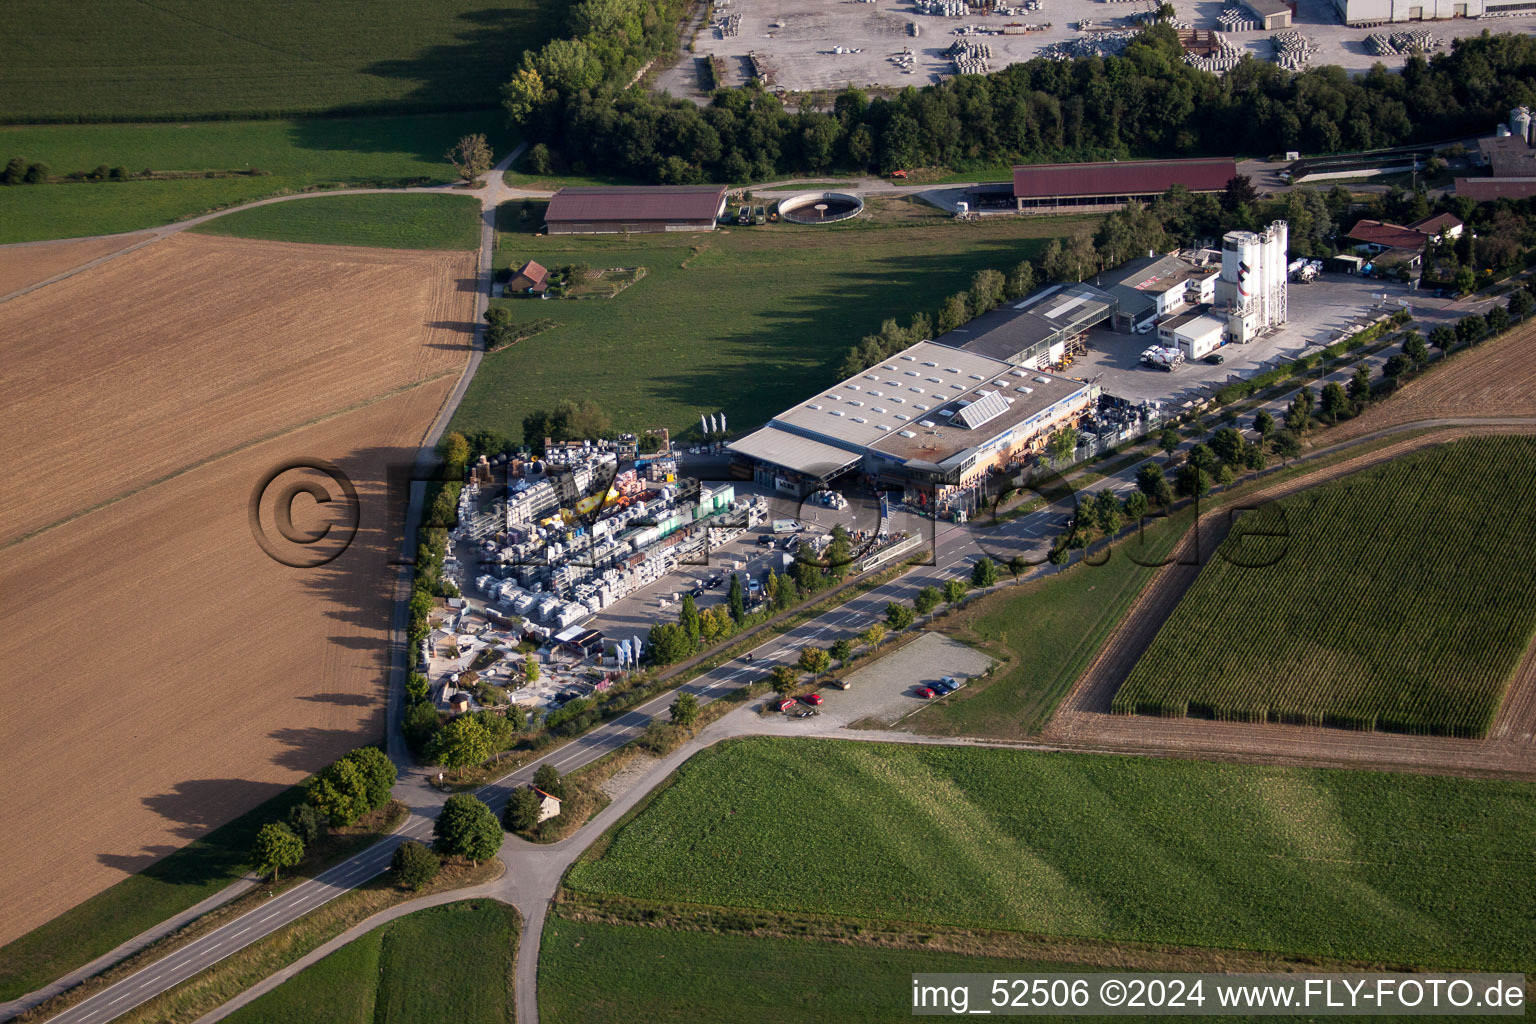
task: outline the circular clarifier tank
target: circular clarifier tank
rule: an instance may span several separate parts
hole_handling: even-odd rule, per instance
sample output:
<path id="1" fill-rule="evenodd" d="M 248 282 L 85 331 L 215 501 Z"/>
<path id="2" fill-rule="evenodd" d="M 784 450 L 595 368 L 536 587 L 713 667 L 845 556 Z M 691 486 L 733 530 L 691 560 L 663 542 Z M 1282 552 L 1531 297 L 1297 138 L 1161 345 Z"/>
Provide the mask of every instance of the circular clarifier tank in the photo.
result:
<path id="1" fill-rule="evenodd" d="M 794 223 L 812 225 L 833 223 L 853 218 L 863 211 L 864 205 L 862 198 L 850 193 L 830 192 L 808 192 L 795 195 L 779 200 L 778 213 L 783 220 Z"/>

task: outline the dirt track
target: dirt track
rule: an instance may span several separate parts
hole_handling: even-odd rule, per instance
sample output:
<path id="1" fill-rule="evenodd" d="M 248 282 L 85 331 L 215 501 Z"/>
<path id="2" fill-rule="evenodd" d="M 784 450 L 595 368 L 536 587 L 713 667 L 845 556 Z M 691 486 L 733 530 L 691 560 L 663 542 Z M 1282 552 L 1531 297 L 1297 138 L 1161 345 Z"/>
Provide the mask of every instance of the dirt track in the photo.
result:
<path id="1" fill-rule="evenodd" d="M 1196 576 L 1199 566 L 1178 564 L 1190 560 L 1198 538 L 1202 562 L 1221 543 L 1225 513 L 1219 510 L 1202 515 L 1201 529 L 1186 536 L 1175 551 L 1175 562 L 1157 573 L 1065 699 L 1041 738 L 1059 745 L 1186 755 L 1194 754 L 1254 762 L 1372 766 L 1405 770 L 1536 777 L 1536 646 L 1524 658 L 1489 738 L 1482 741 L 1310 727 L 1109 714 L 1113 695 Z M 1278 498 L 1441 441 L 1482 433 L 1513 431 L 1510 427 L 1458 427 L 1398 441 L 1305 475 L 1243 495 L 1243 503 Z"/>
<path id="2" fill-rule="evenodd" d="M 135 244 L 150 237 L 150 231 L 140 233 L 79 240 L 65 240 L 52 243 L 0 249 L 0 298 L 54 276 Z"/>
<path id="3" fill-rule="evenodd" d="M 0 330 L 8 370 L 0 381 L 0 457 L 22 485 L 0 492 L 0 546 L 245 443 L 290 430 L 405 385 L 462 367 L 472 335 L 473 254 L 304 246 L 181 234 L 0 305 Z"/>
<path id="4" fill-rule="evenodd" d="M 0 945 L 264 800 L 347 749 L 381 733 L 397 527 L 385 523 L 385 465 L 409 465 L 469 355 L 475 255 L 292 245 L 187 235 L 173 236 L 0 305 L 0 331 L 7 367 L 0 388 L 9 415 L 0 430 L 0 452 L 15 472 L 0 506 L 0 659 L 11 668 L 0 726 L 10 780 L 0 791 L 1 851 L 9 869 L 0 881 Z M 266 471 L 294 458 L 320 458 L 338 464 L 360 492 L 358 536 L 339 558 L 320 569 L 295 569 L 268 558 L 252 536 L 247 503 Z M 303 497 L 294 507 L 297 529 L 318 526 L 323 509 Z"/>

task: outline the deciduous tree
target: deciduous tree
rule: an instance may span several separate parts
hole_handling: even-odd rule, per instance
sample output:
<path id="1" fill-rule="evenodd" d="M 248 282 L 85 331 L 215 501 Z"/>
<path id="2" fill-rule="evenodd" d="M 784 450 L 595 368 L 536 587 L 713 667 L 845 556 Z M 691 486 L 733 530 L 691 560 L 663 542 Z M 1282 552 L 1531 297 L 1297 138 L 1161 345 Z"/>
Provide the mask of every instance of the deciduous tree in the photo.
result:
<path id="1" fill-rule="evenodd" d="M 484 134 L 474 133 L 462 137 L 447 151 L 446 158 L 454 167 L 458 175 L 467 182 L 474 181 L 490 170 L 494 162 L 492 154 Z"/>
<path id="2" fill-rule="evenodd" d="M 392 857 L 391 866 L 394 881 L 403 888 L 418 891 L 437 876 L 440 866 L 440 861 L 437 855 L 420 842 L 408 841 L 397 847 Z"/>
<path id="3" fill-rule="evenodd" d="M 277 881 L 281 869 L 295 866 L 303 860 L 304 844 L 285 823 L 269 822 L 258 831 L 252 850 L 252 861 L 259 874 L 270 874 L 273 882 Z"/>
<path id="4" fill-rule="evenodd" d="M 472 794 L 460 793 L 449 797 L 434 824 L 433 830 L 438 850 L 445 855 L 459 857 L 478 863 L 495 855 L 503 840 L 503 831 L 490 807 Z"/>

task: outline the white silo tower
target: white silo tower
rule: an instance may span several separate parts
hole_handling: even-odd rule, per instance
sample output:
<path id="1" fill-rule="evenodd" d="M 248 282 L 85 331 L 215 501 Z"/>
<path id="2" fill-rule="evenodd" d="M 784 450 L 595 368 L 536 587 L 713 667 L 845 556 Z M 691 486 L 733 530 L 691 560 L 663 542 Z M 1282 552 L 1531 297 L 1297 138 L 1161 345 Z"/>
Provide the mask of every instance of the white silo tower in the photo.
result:
<path id="1" fill-rule="evenodd" d="M 1264 250 L 1261 258 L 1264 287 L 1264 311 L 1263 322 L 1266 327 L 1274 327 L 1288 320 L 1288 224 L 1284 220 L 1270 223 L 1264 234 Z"/>

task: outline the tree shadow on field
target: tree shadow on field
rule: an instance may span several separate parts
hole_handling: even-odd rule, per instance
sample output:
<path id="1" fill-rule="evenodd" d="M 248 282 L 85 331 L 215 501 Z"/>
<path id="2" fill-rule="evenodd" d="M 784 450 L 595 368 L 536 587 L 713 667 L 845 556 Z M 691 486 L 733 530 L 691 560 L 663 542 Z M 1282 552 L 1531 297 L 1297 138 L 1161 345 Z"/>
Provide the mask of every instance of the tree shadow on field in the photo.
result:
<path id="1" fill-rule="evenodd" d="M 268 734 L 288 748 L 273 755 L 272 763 L 286 768 L 312 773 L 367 742 L 368 738 L 351 729 L 310 728 L 279 728 Z M 378 703 L 370 700 L 368 704 Z"/>
<path id="2" fill-rule="evenodd" d="M 143 797 L 142 802 L 148 809 L 175 824 L 171 831 L 180 838 L 194 839 L 227 822 L 246 810 L 269 799 L 288 788 L 281 784 L 238 779 L 204 779 L 178 782 L 171 792 Z"/>
<path id="3" fill-rule="evenodd" d="M 370 707 L 377 703 L 375 699 L 365 695 L 339 692 L 328 692 L 299 697 L 300 700 L 311 702 L 353 707 Z"/>
<path id="4" fill-rule="evenodd" d="M 479 111 L 485 123 L 474 127 L 424 124 L 412 133 L 381 116 L 380 105 L 341 105 L 328 111 L 336 117 L 303 119 L 292 124 L 290 138 L 297 148 L 367 152 L 402 152 L 421 162 L 443 163 L 446 177 L 445 151 L 463 131 L 485 131 L 495 150 L 508 143 L 500 102 L 500 88 L 519 67 L 524 50 L 537 48 L 563 31 L 571 0 L 515 0 L 507 6 L 464 11 L 455 16 L 456 42 L 423 47 L 413 55 L 375 62 L 360 70 L 362 74 L 409 83 L 408 93 L 387 103 L 389 114 Z"/>

